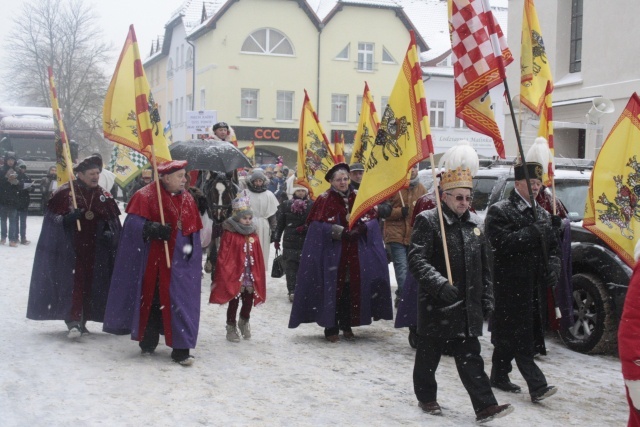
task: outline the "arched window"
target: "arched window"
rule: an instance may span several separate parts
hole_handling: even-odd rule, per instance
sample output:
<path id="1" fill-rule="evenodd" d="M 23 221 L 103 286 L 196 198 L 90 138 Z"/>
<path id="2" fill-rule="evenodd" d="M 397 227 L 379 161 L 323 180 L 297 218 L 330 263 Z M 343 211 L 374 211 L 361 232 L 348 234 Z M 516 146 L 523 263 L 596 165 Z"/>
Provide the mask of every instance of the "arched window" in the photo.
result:
<path id="1" fill-rule="evenodd" d="M 241 52 L 246 53 L 283 56 L 293 56 L 294 52 L 292 44 L 284 34 L 274 29 L 264 28 L 255 31 L 246 38 L 241 48 Z"/>

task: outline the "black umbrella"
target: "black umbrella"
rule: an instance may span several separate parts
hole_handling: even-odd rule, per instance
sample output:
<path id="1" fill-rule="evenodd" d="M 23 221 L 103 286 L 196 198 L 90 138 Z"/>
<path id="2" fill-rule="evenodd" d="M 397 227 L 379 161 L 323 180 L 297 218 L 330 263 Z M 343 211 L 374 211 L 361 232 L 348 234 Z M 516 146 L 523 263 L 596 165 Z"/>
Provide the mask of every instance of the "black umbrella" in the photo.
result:
<path id="1" fill-rule="evenodd" d="M 187 169 L 192 170 L 196 169 L 229 172 L 239 168 L 248 167 L 252 167 L 250 160 L 239 149 L 228 142 L 212 140 L 197 139 L 193 140 L 179 141 L 170 145 L 169 148 L 173 160 L 188 160 Z"/>

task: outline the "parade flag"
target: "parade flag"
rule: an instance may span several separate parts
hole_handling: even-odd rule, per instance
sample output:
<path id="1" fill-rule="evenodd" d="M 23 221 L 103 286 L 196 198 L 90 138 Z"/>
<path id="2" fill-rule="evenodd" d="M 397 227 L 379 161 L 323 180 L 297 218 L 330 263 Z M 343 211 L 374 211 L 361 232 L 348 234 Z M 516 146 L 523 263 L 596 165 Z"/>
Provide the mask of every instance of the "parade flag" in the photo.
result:
<path id="1" fill-rule="evenodd" d="M 540 117 L 540 122 L 538 135 L 547 139 L 551 155 L 547 173 L 549 180 L 553 180 L 553 165 L 554 149 L 552 115 L 552 103 L 553 81 L 551 69 L 546 53 L 542 34 L 533 0 L 525 0 L 523 12 L 523 19 L 521 39 L 521 75 L 520 102 Z"/>
<path id="2" fill-rule="evenodd" d="M 340 131 L 340 135 L 334 142 L 334 151 L 335 159 L 336 163 L 345 163 L 346 161 L 344 153 L 344 148 L 345 144 L 344 137 L 344 133 Z"/>
<path id="3" fill-rule="evenodd" d="M 411 31 L 409 46 L 387 104 L 373 145 L 366 161 L 366 167 L 349 219 L 350 227 L 376 205 L 388 199 L 409 184 L 408 173 L 415 164 L 428 157 L 433 151 L 425 93 L 417 47 L 413 31 Z"/>
<path id="4" fill-rule="evenodd" d="M 591 176 L 583 223 L 583 227 L 589 230 L 608 244 L 629 267 L 634 267 L 634 248 L 640 236 L 640 205 L 639 201 L 640 175 L 640 107 L 640 97 L 634 93 L 609 134 L 598 155 Z"/>
<path id="5" fill-rule="evenodd" d="M 172 131 L 171 121 L 169 119 L 163 130 L 163 134 L 169 145 L 170 144 L 173 142 Z"/>
<path id="6" fill-rule="evenodd" d="M 158 164 L 172 159 L 169 151 L 157 105 L 151 93 L 147 78 L 141 61 L 133 24 L 129 29 L 129 33 L 120 56 L 105 99 L 103 110 L 103 129 L 105 138 L 126 146 L 141 153 L 150 160 L 152 156 L 151 145 L 154 149 Z"/>
<path id="7" fill-rule="evenodd" d="M 242 149 L 242 151 L 250 160 L 253 166 L 254 164 L 255 166 L 255 158 L 256 152 L 255 147 L 255 143 L 253 140 L 248 146 Z"/>
<path id="8" fill-rule="evenodd" d="M 126 146 L 118 144 L 114 144 L 112 151 L 111 158 L 107 168 L 114 173 L 116 182 L 121 188 L 125 187 L 140 175 L 141 171 L 148 166 L 148 159 L 142 154 Z"/>
<path id="9" fill-rule="evenodd" d="M 48 67 L 48 71 L 50 95 L 54 123 L 55 135 L 56 164 L 57 168 L 57 180 L 58 186 L 67 183 L 69 179 L 73 179 L 73 175 L 72 171 L 73 165 L 70 153 L 69 144 L 64 126 L 62 115 L 59 105 L 52 67 Z"/>
<path id="10" fill-rule="evenodd" d="M 512 55 L 506 44 L 506 39 L 492 13 L 487 0 L 449 0 L 449 25 L 451 38 L 454 75 L 456 114 L 469 128 L 492 138 L 497 152 L 501 159 L 505 157 L 504 143 L 494 116 L 489 90 L 501 83 L 505 80 L 504 67 L 513 61 Z"/>
<path id="11" fill-rule="evenodd" d="M 306 91 L 301 114 L 298 142 L 297 183 L 305 187 L 309 190 L 309 196 L 313 200 L 322 193 L 329 189 L 330 185 L 325 179 L 325 175 L 328 170 L 336 164 L 329 142 L 320 123 Z"/>
<path id="12" fill-rule="evenodd" d="M 351 163 L 355 162 L 362 163 L 366 172 L 367 166 L 366 161 L 371 150 L 380 125 L 380 121 L 378 117 L 374 102 L 367 83 L 365 81 L 365 86 L 361 105 L 359 122 L 354 139 Z"/>

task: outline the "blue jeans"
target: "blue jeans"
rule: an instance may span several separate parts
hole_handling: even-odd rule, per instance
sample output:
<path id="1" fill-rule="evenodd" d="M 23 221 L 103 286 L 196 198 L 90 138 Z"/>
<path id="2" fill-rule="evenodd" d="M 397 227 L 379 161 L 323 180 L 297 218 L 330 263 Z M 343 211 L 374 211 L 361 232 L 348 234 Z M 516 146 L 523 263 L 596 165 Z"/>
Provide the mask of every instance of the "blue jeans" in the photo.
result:
<path id="1" fill-rule="evenodd" d="M 26 227 L 28 212 L 28 210 L 19 210 L 17 211 L 18 221 L 18 233 L 22 242 L 26 240 Z"/>
<path id="2" fill-rule="evenodd" d="M 407 258 L 409 247 L 399 243 L 391 242 L 386 244 L 389 246 L 393 262 L 397 285 L 396 295 L 401 296 L 408 268 L 408 258 Z"/>
<path id="3" fill-rule="evenodd" d="M 0 232 L 2 240 L 6 240 L 8 236 L 10 242 L 18 242 L 17 215 L 17 210 L 14 206 L 0 205 Z M 8 234 L 7 231 L 7 219 L 8 221 Z"/>

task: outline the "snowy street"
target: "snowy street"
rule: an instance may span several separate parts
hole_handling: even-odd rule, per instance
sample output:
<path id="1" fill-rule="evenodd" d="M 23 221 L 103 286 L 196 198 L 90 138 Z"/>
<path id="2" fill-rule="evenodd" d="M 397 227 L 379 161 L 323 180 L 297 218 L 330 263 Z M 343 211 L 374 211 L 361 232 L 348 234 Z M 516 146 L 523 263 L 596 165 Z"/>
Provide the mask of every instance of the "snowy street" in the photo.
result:
<path id="1" fill-rule="evenodd" d="M 87 327 L 92 334 L 70 341 L 63 321 L 36 322 L 25 318 L 33 259 L 42 222 L 42 216 L 29 216 L 26 235 L 32 242 L 30 246 L 0 247 L 0 270 L 2 275 L 0 325 L 0 357 L 4 364 L 0 380 L 0 425 L 5 426 L 290 426 L 388 426 L 405 425 L 464 426 L 475 425 L 475 416 L 468 396 L 459 378 L 452 358 L 443 356 L 437 375 L 442 416 L 430 416 L 418 408 L 412 385 L 414 350 L 408 345 L 406 329 L 394 329 L 391 321 L 376 322 L 371 326 L 355 328 L 356 342 L 327 343 L 318 325 L 303 325 L 296 329 L 287 329 L 291 305 L 287 298 L 285 278 L 272 279 L 268 273 L 266 303 L 251 311 L 252 339 L 233 344 L 225 339 L 226 306 L 208 305 L 210 282 L 208 274 L 202 281 L 201 319 L 198 346 L 192 353 L 197 359 L 192 367 L 183 367 L 171 361 L 170 352 L 162 337 L 156 353 L 149 357 L 141 357 L 138 345 L 127 336 L 109 335 L 101 331 L 102 324 L 88 322 Z M 569 351 L 555 336 L 547 335 L 549 355 L 536 359 L 550 384 L 560 388 L 556 395 L 539 404 L 531 403 L 528 393 L 512 394 L 494 390 L 499 403 L 512 403 L 516 410 L 507 417 L 490 422 L 491 426 L 626 426 L 628 411 L 619 360 L 615 356 L 585 355 Z M 492 346 L 487 334 L 481 338 L 486 373 L 490 372 Z M 510 379 L 526 391 L 526 385 L 515 365 Z"/>

